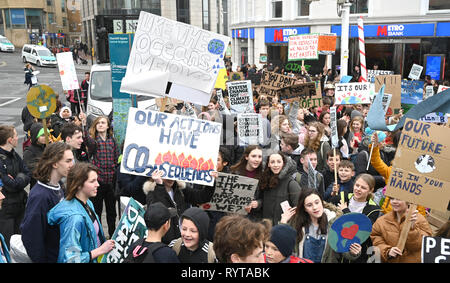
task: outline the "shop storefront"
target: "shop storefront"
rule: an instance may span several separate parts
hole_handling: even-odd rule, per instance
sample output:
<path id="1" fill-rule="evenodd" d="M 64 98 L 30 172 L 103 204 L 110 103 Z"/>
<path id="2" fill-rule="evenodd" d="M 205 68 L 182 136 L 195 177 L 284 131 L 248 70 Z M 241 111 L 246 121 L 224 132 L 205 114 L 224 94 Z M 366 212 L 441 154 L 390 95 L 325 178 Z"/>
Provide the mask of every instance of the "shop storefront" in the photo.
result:
<path id="1" fill-rule="evenodd" d="M 407 23 L 403 24 L 385 24 L 365 25 L 364 28 L 366 59 L 367 68 L 371 70 L 376 62 L 381 70 L 392 70 L 397 74 L 401 74 L 403 78 L 407 78 L 410 70 L 413 64 L 425 66 L 425 61 L 428 54 L 443 54 L 446 62 L 449 60 L 449 49 L 450 23 Z M 358 27 L 355 25 L 350 26 L 349 59 L 349 75 L 353 69 L 353 66 L 359 64 L 359 50 Z M 340 38 L 341 34 L 341 25 L 335 25 L 331 27 L 331 32 L 336 33 Z M 423 74 L 427 71 L 425 68 Z M 449 68 L 446 68 L 447 73 Z"/>
<path id="2" fill-rule="evenodd" d="M 310 27 L 266 27 L 264 32 L 265 34 L 265 43 L 267 47 L 267 51 L 268 63 L 281 67 L 288 63 L 288 46 L 289 36 L 293 35 L 309 33 L 310 31 Z"/>
<path id="3" fill-rule="evenodd" d="M 254 51 L 255 28 L 246 28 L 244 29 L 238 29 L 232 30 L 232 38 L 235 42 L 235 49 L 237 53 L 239 65 L 241 66 L 244 64 L 249 63 L 249 58 L 253 58 L 250 53 Z"/>

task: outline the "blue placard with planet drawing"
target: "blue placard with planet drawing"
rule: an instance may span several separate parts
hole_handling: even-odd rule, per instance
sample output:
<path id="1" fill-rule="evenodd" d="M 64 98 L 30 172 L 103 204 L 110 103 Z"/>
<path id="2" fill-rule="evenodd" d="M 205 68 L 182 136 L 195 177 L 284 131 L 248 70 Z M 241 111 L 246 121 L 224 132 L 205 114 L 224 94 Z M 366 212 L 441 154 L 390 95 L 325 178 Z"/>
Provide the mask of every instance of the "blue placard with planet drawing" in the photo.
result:
<path id="1" fill-rule="evenodd" d="M 369 218 L 365 215 L 361 213 L 349 213 L 342 216 L 335 220 L 331 227 L 328 237 L 328 242 L 331 248 L 336 252 L 341 253 L 348 252 L 351 244 L 355 243 L 362 244 L 368 239 L 371 233 L 372 229 L 372 224 Z"/>

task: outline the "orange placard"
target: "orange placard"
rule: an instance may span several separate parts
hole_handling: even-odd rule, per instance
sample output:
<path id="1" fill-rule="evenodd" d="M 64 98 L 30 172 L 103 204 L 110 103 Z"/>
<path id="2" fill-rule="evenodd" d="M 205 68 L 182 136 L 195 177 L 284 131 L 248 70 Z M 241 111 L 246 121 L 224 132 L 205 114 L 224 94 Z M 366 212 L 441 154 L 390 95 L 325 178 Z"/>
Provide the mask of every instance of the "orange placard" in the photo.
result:
<path id="1" fill-rule="evenodd" d="M 334 52 L 336 48 L 336 44 L 337 36 L 327 35 L 319 35 L 318 47 L 318 51 L 330 51 Z"/>

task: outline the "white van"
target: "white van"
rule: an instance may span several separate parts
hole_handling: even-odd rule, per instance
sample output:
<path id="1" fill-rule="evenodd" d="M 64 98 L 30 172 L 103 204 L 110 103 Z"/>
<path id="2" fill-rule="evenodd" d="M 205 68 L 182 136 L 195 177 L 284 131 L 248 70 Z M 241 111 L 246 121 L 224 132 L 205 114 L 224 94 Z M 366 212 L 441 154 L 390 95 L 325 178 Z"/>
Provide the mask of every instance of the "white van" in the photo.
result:
<path id="1" fill-rule="evenodd" d="M 51 66 L 55 67 L 57 66 L 57 62 L 56 58 L 52 52 L 47 48 L 43 46 L 27 44 L 25 44 L 22 49 L 22 59 L 24 63 L 30 62 L 31 63 L 35 64 L 40 67 L 43 66 Z"/>
<path id="2" fill-rule="evenodd" d="M 15 50 L 15 48 L 13 44 L 5 37 L 1 35 L 0 36 L 0 51 L 5 52 L 14 52 Z"/>
<path id="3" fill-rule="evenodd" d="M 110 63 L 106 64 L 95 64 L 91 67 L 90 76 L 90 82 L 88 92 L 87 107 L 86 111 L 87 119 L 87 124 L 91 125 L 92 121 L 99 116 L 108 116 L 112 110 L 113 101 L 112 96 L 111 71 Z M 139 95 L 137 97 L 137 104 L 138 108 L 152 110 L 157 110 L 156 100 L 152 97 Z"/>

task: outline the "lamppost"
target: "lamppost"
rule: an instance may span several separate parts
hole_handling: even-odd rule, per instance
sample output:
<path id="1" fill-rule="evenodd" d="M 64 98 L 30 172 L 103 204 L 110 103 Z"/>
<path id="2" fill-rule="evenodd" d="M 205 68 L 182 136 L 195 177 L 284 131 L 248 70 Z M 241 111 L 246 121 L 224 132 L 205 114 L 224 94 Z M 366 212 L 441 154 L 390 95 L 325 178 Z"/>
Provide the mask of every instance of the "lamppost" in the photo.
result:
<path id="1" fill-rule="evenodd" d="M 341 68 L 340 72 L 341 78 L 349 73 L 348 72 L 349 44 L 349 24 L 350 8 L 354 0 L 337 0 L 337 12 L 339 17 L 342 17 L 341 34 L 341 53 L 340 64 Z"/>

